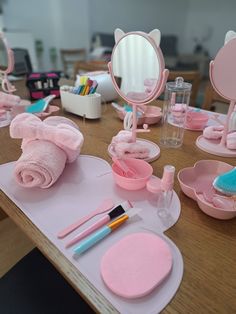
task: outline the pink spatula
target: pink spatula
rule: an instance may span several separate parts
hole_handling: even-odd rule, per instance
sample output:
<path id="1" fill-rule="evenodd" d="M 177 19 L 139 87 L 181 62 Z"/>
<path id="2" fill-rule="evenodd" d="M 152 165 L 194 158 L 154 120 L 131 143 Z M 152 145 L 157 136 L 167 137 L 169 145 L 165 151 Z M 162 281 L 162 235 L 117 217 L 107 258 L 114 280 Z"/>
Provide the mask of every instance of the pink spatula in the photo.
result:
<path id="1" fill-rule="evenodd" d="M 72 224 L 67 227 L 58 233 L 57 237 L 59 238 L 63 238 L 79 227 L 92 218 L 97 215 L 105 212 L 109 210 L 113 207 L 114 207 L 114 203 L 113 203 L 112 199 L 105 199 L 97 208 L 97 209 L 91 212 L 87 215 L 79 219 L 79 220 Z"/>

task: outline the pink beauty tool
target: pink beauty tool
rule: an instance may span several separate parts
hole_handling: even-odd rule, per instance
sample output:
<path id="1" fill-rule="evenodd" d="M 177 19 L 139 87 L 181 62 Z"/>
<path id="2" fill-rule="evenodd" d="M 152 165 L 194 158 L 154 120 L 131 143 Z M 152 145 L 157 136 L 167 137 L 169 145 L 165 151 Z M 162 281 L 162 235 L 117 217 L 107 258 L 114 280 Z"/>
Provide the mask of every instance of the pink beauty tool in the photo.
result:
<path id="1" fill-rule="evenodd" d="M 202 130 L 206 125 L 209 119 L 209 118 L 208 114 L 203 112 L 197 111 L 188 111 L 187 113 L 185 126 L 190 129 L 198 129 Z"/>
<path id="2" fill-rule="evenodd" d="M 81 218 L 58 233 L 57 237 L 59 238 L 63 238 L 85 223 L 86 222 L 95 216 L 108 211 L 109 210 L 114 206 L 112 199 L 106 199 L 102 201 L 102 202 L 95 210 L 91 212 L 87 215 Z"/>
<path id="3" fill-rule="evenodd" d="M 229 204 L 230 198 L 223 200 L 222 197 L 213 188 L 213 182 L 216 177 L 221 174 L 233 169 L 233 166 L 221 161 L 213 160 L 200 160 L 192 167 L 185 168 L 179 171 L 178 175 L 178 179 L 182 190 L 187 196 L 195 200 L 202 211 L 208 215 L 215 218 L 224 220 L 229 219 L 236 217 L 236 211 L 234 207 Z"/>
<path id="4" fill-rule="evenodd" d="M 151 165 L 147 162 L 143 160 L 132 158 L 128 158 L 124 161 L 127 165 L 129 169 L 130 168 L 135 172 L 136 176 L 134 177 L 125 176 L 123 171 L 118 167 L 116 163 L 112 164 L 112 171 L 115 182 L 121 187 L 127 190 L 137 190 L 141 189 L 145 187 L 147 182 L 150 178 L 153 172 L 153 169 Z"/>
<path id="5" fill-rule="evenodd" d="M 166 165 L 163 171 L 163 175 L 161 179 L 157 178 L 153 178 L 148 181 L 146 185 L 148 191 L 152 193 L 157 195 L 157 214 L 162 218 L 167 218 L 169 215 L 169 209 L 170 209 L 173 196 L 173 190 L 175 171 L 175 167 L 171 165 Z"/>
<path id="6" fill-rule="evenodd" d="M 232 139 L 233 138 L 229 137 L 229 144 L 228 139 L 230 128 L 230 120 L 233 113 L 236 102 L 236 91 L 235 87 L 236 81 L 235 77 L 236 69 L 235 57 L 236 51 L 236 32 L 230 31 L 226 33 L 224 46 L 219 50 L 214 60 L 210 62 L 210 69 L 209 71 L 211 83 L 215 91 L 221 96 L 228 100 L 229 100 L 230 104 L 221 138 L 217 139 L 213 138 L 205 137 L 204 134 L 197 139 L 196 144 L 202 150 L 212 154 L 221 156 L 226 157 L 236 157 L 236 133 L 235 131 L 233 137 L 235 140 L 235 145 L 231 145 L 232 143 Z"/>
<path id="7" fill-rule="evenodd" d="M 119 168 L 120 168 L 121 171 L 123 171 L 123 175 L 126 177 L 135 178 L 137 177 L 137 173 L 132 168 L 128 166 L 125 160 L 126 159 L 120 159 L 114 156 L 113 155 L 112 159 L 114 163 Z"/>
<path id="8" fill-rule="evenodd" d="M 156 235 L 144 232 L 133 233 L 126 236 L 112 246 L 107 251 L 102 258 L 100 268 L 102 278 L 108 288 L 114 293 L 122 297 L 130 299 L 140 298 L 148 294 L 156 288 L 159 284 L 165 280 L 171 271 L 173 260 L 170 248 L 166 242 L 160 237 Z"/>
<path id="9" fill-rule="evenodd" d="M 129 209 L 133 207 L 131 203 L 129 201 L 125 201 L 127 202 L 124 202 L 120 205 L 117 206 L 111 211 L 96 222 L 83 231 L 77 235 L 71 240 L 67 243 L 65 247 L 67 248 L 75 244 L 98 229 L 106 224 L 111 220 L 118 217 L 123 214 Z"/>

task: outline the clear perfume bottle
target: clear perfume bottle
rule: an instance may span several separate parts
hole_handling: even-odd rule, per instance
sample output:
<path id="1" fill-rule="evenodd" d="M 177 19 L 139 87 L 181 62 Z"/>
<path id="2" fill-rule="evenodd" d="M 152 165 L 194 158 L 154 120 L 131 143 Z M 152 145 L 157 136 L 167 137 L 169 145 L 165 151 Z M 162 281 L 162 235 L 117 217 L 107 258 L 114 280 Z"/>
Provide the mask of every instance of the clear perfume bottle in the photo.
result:
<path id="1" fill-rule="evenodd" d="M 163 175 L 161 180 L 160 191 L 159 196 L 157 202 L 157 213 L 161 218 L 165 218 L 169 216 L 170 214 L 170 208 L 173 196 L 174 174 L 175 176 L 175 167 L 171 165 L 166 165 L 163 171 Z"/>

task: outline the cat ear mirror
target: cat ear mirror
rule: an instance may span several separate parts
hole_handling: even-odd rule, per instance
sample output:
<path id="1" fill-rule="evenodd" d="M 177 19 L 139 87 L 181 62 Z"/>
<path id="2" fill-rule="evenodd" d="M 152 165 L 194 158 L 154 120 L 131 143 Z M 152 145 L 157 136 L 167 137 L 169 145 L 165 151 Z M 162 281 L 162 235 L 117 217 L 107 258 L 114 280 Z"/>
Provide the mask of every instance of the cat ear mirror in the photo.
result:
<path id="1" fill-rule="evenodd" d="M 9 47 L 8 43 L 3 33 L 0 33 L 0 73 L 2 88 L 3 91 L 7 93 L 11 93 L 15 91 L 16 90 L 14 86 L 12 85 L 8 79 L 8 74 L 12 72 L 14 67 L 14 56 L 13 52 Z"/>
<path id="2" fill-rule="evenodd" d="M 236 157 L 236 83 L 236 65 L 235 61 L 236 51 L 236 33 L 231 30 L 226 33 L 224 46 L 219 50 L 214 60 L 210 62 L 210 66 L 209 73 L 212 86 L 217 93 L 229 101 L 229 107 L 225 122 L 221 123 L 220 129 L 210 129 L 210 126 L 204 130 L 203 135 L 198 138 L 196 142 L 197 146 L 203 150 L 215 155 L 227 157 Z M 220 134 L 216 136 L 218 130 Z"/>
<path id="3" fill-rule="evenodd" d="M 164 90 L 169 71 L 165 69 L 165 65 L 163 55 L 159 46 L 161 36 L 160 31 L 156 29 L 148 34 L 143 32 L 135 32 L 125 33 L 121 30 L 117 29 L 114 34 L 116 43 L 113 49 L 111 61 L 108 65 L 114 86 L 118 93 L 128 104 L 132 106 L 132 113 L 127 112 L 124 121 L 124 127 L 127 132 L 127 137 L 131 136 L 130 141 L 130 150 L 133 156 L 137 155 L 137 158 L 143 158 L 148 161 L 158 158 L 160 151 L 159 147 L 152 142 L 136 138 L 136 134 L 142 132 L 149 132 L 148 126 L 144 125 L 143 129 L 137 129 L 137 114 L 142 110 L 142 106 L 157 98 Z M 120 153 L 117 153 L 118 146 L 113 143 L 108 150 L 110 155 L 115 155 L 119 157 Z M 139 153 L 146 151 L 144 155 Z M 126 145 L 126 151 L 129 150 Z M 134 153 L 134 147 L 137 154 Z"/>

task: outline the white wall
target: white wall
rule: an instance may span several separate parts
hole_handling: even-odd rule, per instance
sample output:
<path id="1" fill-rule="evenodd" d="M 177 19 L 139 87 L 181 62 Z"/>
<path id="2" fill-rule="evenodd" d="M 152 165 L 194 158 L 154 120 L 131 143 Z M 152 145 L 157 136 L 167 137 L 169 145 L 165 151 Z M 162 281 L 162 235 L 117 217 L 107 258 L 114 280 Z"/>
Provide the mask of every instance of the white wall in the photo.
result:
<path id="1" fill-rule="evenodd" d="M 134 31 L 143 31 L 148 32 L 155 28 L 161 29 L 162 34 L 175 34 L 181 36 L 184 32 L 185 24 L 187 19 L 188 7 L 188 0 L 180 0 L 176 1 L 170 0 L 113 0 L 90 0 L 90 6 L 91 34 L 95 32 L 113 33 L 116 27 L 122 28 L 125 32 Z M 178 45 L 182 46 L 182 39 Z"/>
<path id="2" fill-rule="evenodd" d="M 212 36 L 205 44 L 211 55 L 214 56 L 223 43 L 224 35 L 228 29 L 236 29 L 236 1 L 234 0 L 179 0 L 177 1 L 169 0 L 78 0 L 6 0 L 4 3 L 4 25 L 9 31 L 22 30 L 31 32 L 34 39 L 42 39 L 44 46 L 44 68 L 50 70 L 49 47 L 64 48 L 89 48 L 92 34 L 96 32 L 113 33 L 114 29 L 118 27 L 126 31 L 139 30 L 147 32 L 155 28 L 159 28 L 163 34 L 175 34 L 179 36 L 179 52 L 192 52 L 194 47 L 193 36 L 201 37 L 203 33 L 211 26 L 212 31 Z"/>
<path id="3" fill-rule="evenodd" d="M 224 42 L 225 33 L 231 29 L 236 31 L 236 0 L 224 0 L 226 1 L 218 0 L 189 0 L 189 6 L 187 19 L 186 23 L 184 36 L 185 42 L 184 46 L 185 51 L 189 52 L 193 51 L 194 44 L 193 37 L 195 36 L 202 37 L 204 33 L 210 28 L 212 31 L 212 36 L 204 44 L 206 48 L 209 52 L 210 56 L 214 57 L 219 49 L 221 48 Z"/>
<path id="4" fill-rule="evenodd" d="M 32 33 L 34 39 L 40 39 L 43 41 L 44 49 L 43 57 L 44 69 L 50 70 L 49 48 L 55 47 L 59 50 L 61 48 L 89 48 L 89 31 L 88 8 L 88 0 L 27 0 L 7 0 L 4 6 L 4 27 L 9 31 L 28 31 Z"/>

